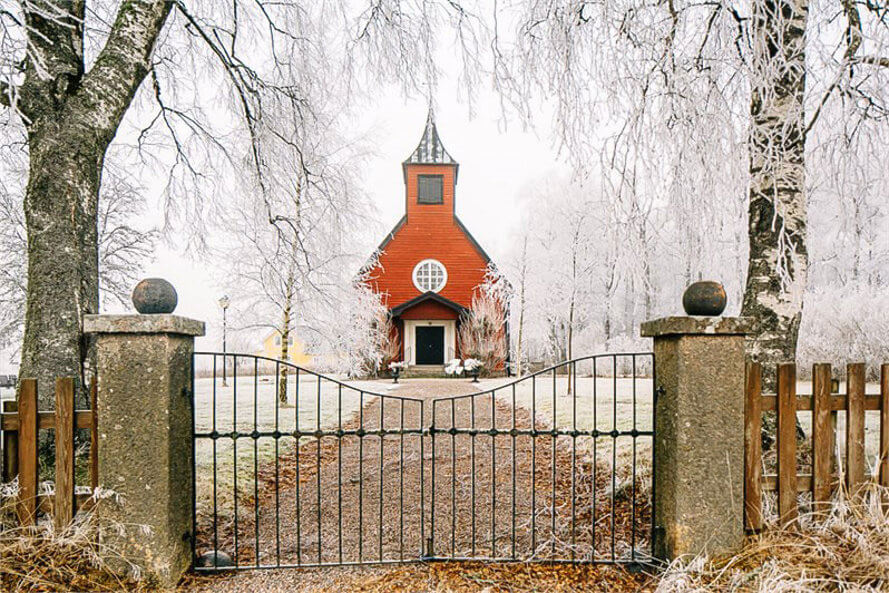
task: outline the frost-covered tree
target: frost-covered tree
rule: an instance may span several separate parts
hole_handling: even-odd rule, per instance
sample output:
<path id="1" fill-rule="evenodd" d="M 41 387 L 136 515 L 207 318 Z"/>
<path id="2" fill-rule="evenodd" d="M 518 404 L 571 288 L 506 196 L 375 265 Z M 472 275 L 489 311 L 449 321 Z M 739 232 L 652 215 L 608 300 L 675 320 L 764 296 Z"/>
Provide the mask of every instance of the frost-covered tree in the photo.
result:
<path id="1" fill-rule="evenodd" d="M 635 201 L 625 199 L 605 183 L 608 193 L 600 194 L 600 184 L 578 182 L 558 176 L 547 176 L 525 187 L 524 193 L 530 201 L 522 226 L 528 237 L 527 249 L 517 241 L 513 253 L 507 255 L 509 275 L 518 295 L 524 295 L 522 307 L 514 297 L 511 311 L 513 323 L 522 318 L 522 349 L 532 351 L 545 343 L 546 357 L 554 363 L 628 344 L 637 332 L 639 317 L 661 309 L 660 296 L 678 284 L 671 274 L 676 269 L 675 258 L 665 267 L 662 257 L 654 264 L 654 255 L 664 251 L 663 231 L 657 232 L 660 212 L 651 206 L 642 212 Z"/>
<path id="2" fill-rule="evenodd" d="M 100 188 L 112 141 L 130 144 L 130 164 L 160 170 L 167 178 L 164 191 L 168 220 L 185 220 L 198 231 L 189 238 L 198 244 L 227 181 L 225 173 L 256 175 L 260 188 L 266 163 L 263 139 L 273 135 L 290 142 L 290 119 L 276 120 L 274 106 L 302 115 L 314 110 L 305 89 L 383 80 L 400 82 L 406 90 L 429 92 L 438 73 L 431 59 L 443 26 L 451 29 L 465 56 L 477 56 L 474 23 L 457 2 L 438 0 L 420 3 L 384 0 L 350 2 L 171 0 L 19 0 L 4 3 L 0 9 L 0 97 L 4 127 L 27 138 L 18 148 L 29 164 L 23 204 L 29 245 L 26 313 L 20 373 L 38 378 L 40 393 L 50 394 L 55 376 L 82 376 L 90 350 L 81 333 L 83 315 L 99 311 L 99 244 L 97 224 Z"/>
<path id="3" fill-rule="evenodd" d="M 263 188 L 247 185 L 228 209 L 222 231 L 216 240 L 221 276 L 227 279 L 226 288 L 235 303 L 236 329 L 263 328 L 277 333 L 281 343 L 279 359 L 287 360 L 294 328 L 317 343 L 327 338 L 330 319 L 316 313 L 335 309 L 342 300 L 351 298 L 348 288 L 352 282 L 349 272 L 357 267 L 359 249 L 365 244 L 362 230 L 368 227 L 371 209 L 366 197 L 359 191 L 356 177 L 363 153 L 361 143 L 355 139 L 348 140 L 340 135 L 342 106 L 329 98 L 314 101 L 326 108 L 311 117 L 294 120 L 292 134 L 295 142 L 279 142 L 277 138 L 269 138 L 264 200 L 256 200 Z M 280 366 L 279 399 L 286 404 L 288 366 Z"/>
<path id="4" fill-rule="evenodd" d="M 606 184 L 605 198 L 583 204 L 582 187 L 555 176 L 546 176 L 527 188 L 526 214 L 511 249 L 501 258 L 517 291 L 511 309 L 514 346 L 528 360 L 558 362 L 568 355 L 551 348 L 553 333 L 545 319 L 554 317 L 553 307 L 569 301 L 571 285 L 557 280 L 558 270 L 567 270 L 571 263 L 571 248 L 550 249 L 538 239 L 550 229 L 569 230 L 559 197 L 569 196 L 568 203 L 582 205 L 587 216 L 584 234 L 592 238 L 591 287 L 579 304 L 589 320 L 576 334 L 575 357 L 605 351 L 627 351 L 647 348 L 638 338 L 638 321 L 649 307 L 653 316 L 677 314 L 681 295 L 688 282 L 713 276 L 725 281 L 730 297 L 729 312 L 739 310 L 746 252 L 742 239 L 746 229 L 743 219 L 707 216 L 683 222 L 673 217 L 673 207 L 667 200 L 655 201 L 641 218 Z M 889 204 L 884 200 L 877 167 L 850 168 L 846 175 L 854 178 L 854 184 L 828 179 L 812 187 L 809 242 L 812 266 L 797 359 L 803 370 L 814 362 L 829 361 L 840 367 L 850 360 L 880 361 L 889 349 L 889 335 L 881 330 L 889 323 L 889 311 L 884 302 L 889 290 L 889 246 L 879 240 L 881 229 L 889 227 Z M 699 228 L 702 234 L 694 241 L 686 241 L 690 227 Z M 647 254 L 651 264 L 644 267 L 638 254 Z M 854 196 L 843 195 L 837 187 L 848 187 Z M 526 249 L 522 237 L 529 238 Z"/>
<path id="5" fill-rule="evenodd" d="M 127 172 L 111 169 L 106 172 L 98 203 L 99 279 L 100 298 L 103 303 L 129 304 L 132 290 L 142 269 L 153 253 L 158 237 L 157 229 L 138 225 L 137 220 L 146 210 L 139 188 Z M 24 325 L 28 250 L 26 226 L 20 189 L 21 184 L 12 182 L 0 185 L 0 217 L 4 222 L 0 227 L 0 348 L 12 347 L 17 355 Z M 5 177 L 7 181 L 24 178 L 24 170 L 6 168 Z"/>
<path id="6" fill-rule="evenodd" d="M 868 160 L 868 152 L 859 148 L 860 139 L 885 133 L 889 79 L 888 28 L 882 3 L 776 0 L 703 3 L 680 1 L 641 4 L 633 0 L 611 0 L 599 3 L 564 0 L 525 0 L 512 5 L 511 19 L 517 24 L 515 37 L 502 35 L 495 61 L 497 85 L 529 122 L 536 113 L 535 90 L 552 99 L 560 140 L 579 169 L 587 171 L 599 164 L 603 146 L 612 143 L 613 153 L 629 157 L 617 169 L 632 172 L 637 197 L 669 201 L 672 217 L 688 228 L 690 245 L 701 235 L 690 220 L 718 220 L 720 210 L 734 211 L 740 197 L 746 197 L 748 254 L 742 313 L 754 317 L 760 325 L 749 346 L 751 356 L 770 362 L 794 358 L 809 268 L 807 197 L 807 163 L 826 145 L 840 138 L 848 140 L 856 162 Z M 818 158 L 828 177 L 844 164 Z M 614 169 L 611 157 L 603 165 Z"/>
<path id="7" fill-rule="evenodd" d="M 527 275 L 534 278 L 525 280 L 527 299 L 544 324 L 547 346 L 553 360 L 569 360 L 574 357 L 576 339 L 591 323 L 596 305 L 594 296 L 598 289 L 596 274 L 601 272 L 602 254 L 606 251 L 601 217 L 604 213 L 597 205 L 588 188 L 557 177 L 534 185 L 525 190 L 535 196 L 534 205 L 528 215 L 528 223 L 531 228 L 528 248 L 532 255 L 526 255 Z"/>
<path id="8" fill-rule="evenodd" d="M 388 368 L 389 363 L 397 360 L 401 354 L 401 346 L 393 321 L 381 295 L 375 292 L 369 284 L 365 275 L 361 274 L 349 287 L 334 315 L 330 316 L 329 328 L 325 342 L 327 354 L 326 367 L 333 371 L 340 372 L 350 377 L 360 377 L 375 376 Z"/>
<path id="9" fill-rule="evenodd" d="M 515 344 L 512 348 L 514 365 L 516 375 L 520 377 L 524 374 L 526 357 L 525 330 L 525 322 L 528 302 L 527 293 L 529 286 L 529 255 L 528 251 L 529 235 L 529 230 L 525 229 L 521 238 L 521 248 L 519 252 L 508 255 L 507 264 L 507 274 L 514 278 L 514 295 L 510 309 L 510 315 L 515 321 Z"/>

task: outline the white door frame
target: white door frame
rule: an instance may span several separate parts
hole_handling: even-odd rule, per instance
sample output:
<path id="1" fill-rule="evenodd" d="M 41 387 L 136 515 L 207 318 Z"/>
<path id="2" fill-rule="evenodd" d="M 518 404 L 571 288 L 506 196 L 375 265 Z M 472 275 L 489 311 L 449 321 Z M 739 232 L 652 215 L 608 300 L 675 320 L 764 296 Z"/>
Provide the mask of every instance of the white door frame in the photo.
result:
<path id="1" fill-rule="evenodd" d="M 405 357 L 407 365 L 416 365 L 416 326 L 444 327 L 444 361 L 446 365 L 456 351 L 456 320 L 412 320 L 404 320 L 404 337 L 407 356 Z"/>

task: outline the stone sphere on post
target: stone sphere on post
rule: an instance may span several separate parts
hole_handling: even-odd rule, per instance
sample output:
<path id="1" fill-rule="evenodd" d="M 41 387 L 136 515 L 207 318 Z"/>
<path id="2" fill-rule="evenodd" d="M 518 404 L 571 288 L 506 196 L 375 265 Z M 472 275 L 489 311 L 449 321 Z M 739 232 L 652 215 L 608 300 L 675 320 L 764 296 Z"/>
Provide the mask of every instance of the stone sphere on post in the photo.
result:
<path id="1" fill-rule="evenodd" d="M 700 281 L 692 284 L 684 292 L 682 300 L 685 311 L 688 315 L 695 316 L 720 316 L 725 309 L 727 301 L 726 293 L 723 287 L 719 282 L 711 281 Z"/>
<path id="2" fill-rule="evenodd" d="M 132 296 L 132 301 L 139 314 L 168 314 L 174 311 L 178 303 L 178 295 L 172 284 L 161 278 L 148 278 L 139 282 L 134 289 Z"/>

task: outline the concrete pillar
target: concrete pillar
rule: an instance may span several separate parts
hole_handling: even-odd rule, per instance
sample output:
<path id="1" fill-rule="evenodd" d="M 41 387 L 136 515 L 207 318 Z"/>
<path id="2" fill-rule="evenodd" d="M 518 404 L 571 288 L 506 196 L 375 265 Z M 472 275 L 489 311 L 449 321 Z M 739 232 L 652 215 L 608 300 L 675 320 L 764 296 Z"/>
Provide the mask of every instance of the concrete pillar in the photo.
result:
<path id="1" fill-rule="evenodd" d="M 160 588 L 173 587 L 192 562 L 191 542 L 193 535 L 193 433 L 192 358 L 195 337 L 204 335 L 204 322 L 167 314 L 149 315 L 89 315 L 85 317 L 84 330 L 97 336 L 99 462 L 99 484 L 122 495 L 122 505 L 111 505 L 103 514 L 127 526 L 123 534 L 109 534 L 104 544 L 141 568 L 144 576 Z"/>
<path id="2" fill-rule="evenodd" d="M 655 407 L 654 469 L 654 517 L 653 552 L 656 557 L 667 561 L 686 555 L 731 553 L 741 546 L 744 538 L 743 519 L 745 335 L 752 326 L 746 318 L 693 317 L 667 317 L 643 323 L 641 329 L 642 336 L 654 338 L 657 401 Z"/>

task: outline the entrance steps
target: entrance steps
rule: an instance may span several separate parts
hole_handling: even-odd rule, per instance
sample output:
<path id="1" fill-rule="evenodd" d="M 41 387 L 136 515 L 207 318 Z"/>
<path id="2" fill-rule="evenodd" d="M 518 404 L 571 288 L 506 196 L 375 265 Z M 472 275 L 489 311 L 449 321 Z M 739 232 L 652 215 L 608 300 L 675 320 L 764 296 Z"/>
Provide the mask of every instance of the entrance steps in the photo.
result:
<path id="1" fill-rule="evenodd" d="M 401 376 L 407 378 L 436 378 L 447 377 L 444 371 L 445 367 L 444 365 L 410 365 L 402 372 Z"/>

